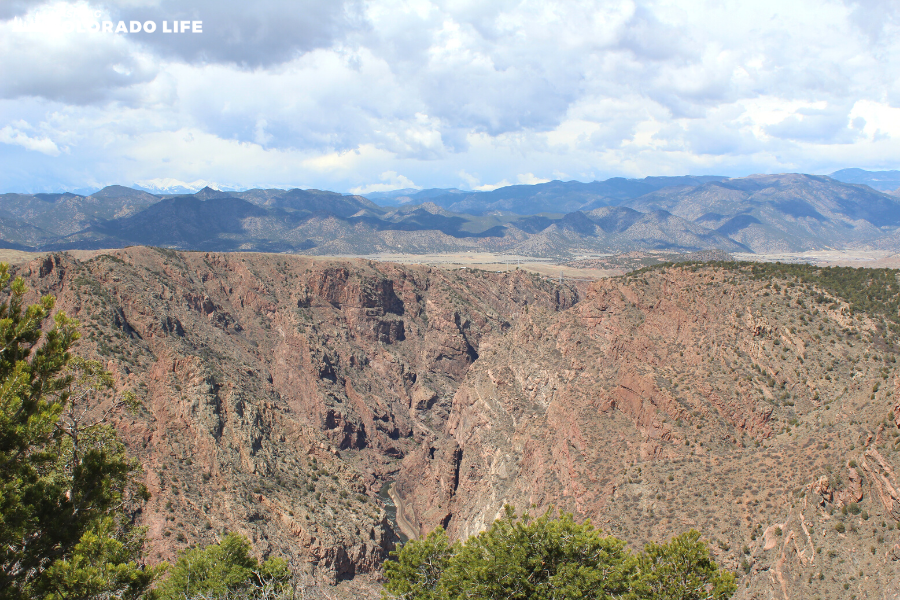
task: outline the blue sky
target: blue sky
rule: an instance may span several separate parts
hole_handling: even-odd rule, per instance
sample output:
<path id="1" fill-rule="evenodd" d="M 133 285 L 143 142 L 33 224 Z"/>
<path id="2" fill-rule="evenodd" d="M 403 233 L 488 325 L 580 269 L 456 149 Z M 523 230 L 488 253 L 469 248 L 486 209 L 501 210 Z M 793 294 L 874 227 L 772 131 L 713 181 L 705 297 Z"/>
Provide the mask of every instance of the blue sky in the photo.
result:
<path id="1" fill-rule="evenodd" d="M 0 192 L 96 188 L 113 183 L 213 182 L 224 187 L 310 187 L 357 193 L 411 187 L 489 189 L 510 183 L 689 174 L 828 173 L 841 168 L 900 169 L 900 3 L 891 0 L 833 1 L 496 1 L 218 0 L 135 0 L 59 2 L 4 0 L 0 9 Z M 92 22 L 155 22 L 155 33 L 90 32 Z M 202 20 L 202 33 L 162 33 L 163 21 Z"/>

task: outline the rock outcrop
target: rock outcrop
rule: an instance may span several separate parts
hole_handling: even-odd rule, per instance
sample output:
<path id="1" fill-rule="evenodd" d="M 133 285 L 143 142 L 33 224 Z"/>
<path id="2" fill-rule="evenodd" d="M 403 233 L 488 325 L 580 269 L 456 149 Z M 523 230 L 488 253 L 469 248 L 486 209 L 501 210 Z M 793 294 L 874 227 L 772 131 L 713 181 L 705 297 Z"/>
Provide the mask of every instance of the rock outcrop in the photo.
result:
<path id="1" fill-rule="evenodd" d="M 227 529 L 248 534 L 259 553 L 286 555 L 294 567 L 326 581 L 375 576 L 397 537 L 378 494 L 390 480 L 406 531 L 420 536 L 441 525 L 457 540 L 485 529 L 507 504 L 536 513 L 555 506 L 640 546 L 696 527 L 709 542 L 716 559 L 742 577 L 736 598 L 877 597 L 900 581 L 900 563 L 891 549 L 900 542 L 900 489 L 895 476 L 900 447 L 896 327 L 877 316 L 862 314 L 832 293 L 792 279 L 761 280 L 748 266 L 670 266 L 598 282 L 578 290 L 520 272 L 502 274 L 279 255 L 183 253 L 132 247 L 79 260 L 61 254 L 18 267 L 34 294 L 56 293 L 60 307 L 83 321 L 84 336 L 78 352 L 104 360 L 121 389 L 134 389 L 145 407 L 138 415 L 120 415 L 116 426 L 144 467 L 144 478 L 153 496 L 138 518 L 149 527 L 151 559 L 166 559 L 193 542 L 208 543 Z"/>
<path id="2" fill-rule="evenodd" d="M 442 524 L 457 539 L 486 529 L 506 504 L 538 512 L 552 506 L 588 518 L 608 532 L 636 542 L 658 541 L 692 527 L 701 530 L 724 565 L 747 574 L 739 598 L 774 593 L 776 598 L 802 596 L 798 589 L 827 591 L 838 582 L 874 591 L 876 584 L 856 582 L 861 568 L 870 580 L 889 581 L 899 573 L 881 566 L 877 547 L 897 538 L 900 516 L 892 467 L 875 446 L 893 446 L 894 435 L 881 422 L 892 397 L 873 383 L 893 376 L 892 353 L 875 352 L 861 333 L 855 335 L 810 302 L 816 289 L 755 280 L 739 270 L 671 268 L 595 283 L 578 304 L 566 311 L 530 310 L 505 335 L 482 342 L 480 356 L 456 392 L 444 433 L 404 458 L 396 487 L 421 535 Z M 837 307 L 831 310 L 857 327 L 868 327 L 863 319 Z M 855 450 L 871 432 L 875 444 L 861 455 Z M 861 565 L 854 572 L 836 557 Z M 830 580 L 818 579 L 819 568 Z"/>
<path id="3" fill-rule="evenodd" d="M 209 542 L 226 530 L 248 534 L 258 552 L 288 556 L 296 568 L 329 582 L 365 573 L 376 575 L 397 538 L 377 496 L 382 483 L 397 474 L 400 460 L 443 431 L 455 390 L 479 355 L 483 339 L 509 329 L 522 309 L 562 310 L 577 302 L 577 292 L 524 273 L 455 272 L 361 261 L 312 259 L 285 255 L 180 253 L 160 249 L 130 248 L 80 260 L 58 254 L 17 268 L 35 295 L 50 293 L 58 297 L 57 307 L 82 321 L 83 337 L 76 352 L 102 360 L 115 377 L 119 388 L 134 390 L 144 406 L 138 415 L 121 415 L 117 425 L 130 450 L 140 459 L 152 498 L 139 517 L 147 526 L 152 560 L 172 559 L 176 551 L 194 542 Z"/>

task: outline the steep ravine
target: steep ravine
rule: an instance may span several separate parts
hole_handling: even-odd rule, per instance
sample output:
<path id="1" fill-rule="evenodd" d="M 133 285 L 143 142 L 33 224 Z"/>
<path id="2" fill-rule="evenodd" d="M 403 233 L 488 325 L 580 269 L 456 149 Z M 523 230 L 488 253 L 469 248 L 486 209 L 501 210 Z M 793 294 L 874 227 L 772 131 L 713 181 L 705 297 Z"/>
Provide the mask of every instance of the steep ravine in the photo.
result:
<path id="1" fill-rule="evenodd" d="M 498 274 L 278 255 L 187 253 L 133 247 L 79 260 L 63 253 L 16 267 L 16 272 L 25 277 L 34 298 L 47 292 L 58 296 L 57 306 L 82 322 L 83 337 L 76 352 L 102 360 L 122 388 L 134 390 L 144 406 L 138 415 L 119 414 L 117 425 L 131 452 L 140 459 L 152 498 L 139 517 L 149 527 L 150 559 L 169 559 L 188 544 L 210 542 L 227 530 L 246 534 L 260 553 L 286 555 L 295 569 L 325 582 L 375 575 L 398 538 L 377 495 L 383 483 L 394 479 L 405 457 L 425 440 L 443 431 L 454 392 L 477 356 L 483 339 L 508 331 L 523 308 L 565 309 L 577 302 L 577 292 L 520 272 Z"/>
<path id="2" fill-rule="evenodd" d="M 900 586 L 900 442 L 896 335 L 874 316 L 852 312 L 844 300 L 800 281 L 754 279 L 745 267 L 673 267 L 597 282 L 588 290 L 575 290 L 519 272 L 500 274 L 281 255 L 190 253 L 131 247 L 80 261 L 62 254 L 18 267 L 34 294 L 54 293 L 60 308 L 82 320 L 85 336 L 77 351 L 103 360 L 121 387 L 135 390 L 145 406 L 139 415 L 120 415 L 116 426 L 144 467 L 144 479 L 154 496 L 139 517 L 148 527 L 152 559 L 166 559 L 193 542 L 209 543 L 227 529 L 248 534 L 259 553 L 286 555 L 295 569 L 323 581 L 374 581 L 397 536 L 379 493 L 387 481 L 411 533 L 422 534 L 441 524 L 457 539 L 482 530 L 507 503 L 539 511 L 554 505 L 640 546 L 694 527 L 709 540 L 717 560 L 740 575 L 738 598 L 895 598 Z"/>
<path id="3" fill-rule="evenodd" d="M 794 281 L 753 279 L 748 267 L 701 267 L 685 266 L 596 282 L 576 306 L 561 312 L 530 310 L 514 323 L 508 334 L 483 341 L 479 358 L 456 391 L 444 431 L 405 457 L 395 487 L 420 535 L 442 524 L 457 539 L 487 528 L 506 503 L 538 513 L 554 505 L 640 546 L 696 527 L 710 542 L 716 559 L 741 575 L 738 598 L 896 598 L 900 590 L 900 483 L 896 476 L 900 454 L 900 379 L 897 372 L 897 336 L 884 328 L 883 319 L 850 311 L 849 304 L 820 289 Z"/>
<path id="4" fill-rule="evenodd" d="M 392 490 L 393 482 L 386 482 L 378 496 L 384 501 L 386 510 L 391 521 L 395 528 L 401 543 L 405 543 L 410 539 L 415 539 L 417 535 L 415 527 L 410 523 L 405 514 L 404 503 L 403 499 Z"/>

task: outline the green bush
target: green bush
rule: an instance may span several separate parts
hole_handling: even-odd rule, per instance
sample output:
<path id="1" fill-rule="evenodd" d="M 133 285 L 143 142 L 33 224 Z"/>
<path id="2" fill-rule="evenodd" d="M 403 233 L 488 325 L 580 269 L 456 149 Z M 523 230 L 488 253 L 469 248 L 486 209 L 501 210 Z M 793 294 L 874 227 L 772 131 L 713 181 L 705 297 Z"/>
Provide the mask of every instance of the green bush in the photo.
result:
<path id="1" fill-rule="evenodd" d="M 387 582 L 384 587 L 389 593 L 397 597 L 421 600 L 435 600 L 441 597 L 441 578 L 452 557 L 459 549 L 459 544 L 451 546 L 447 536 L 443 529 L 439 527 L 424 538 L 411 541 L 392 553 L 395 559 L 385 562 L 384 571 Z"/>
<path id="2" fill-rule="evenodd" d="M 260 564 L 258 560 L 250 554 L 251 547 L 247 538 L 229 532 L 219 544 L 214 544 L 201 548 L 189 549 L 181 553 L 168 575 L 151 595 L 151 600 L 182 600 L 201 596 L 213 598 L 222 597 L 235 597 L 239 594 L 246 598 L 256 598 L 266 589 L 279 593 L 291 576 L 286 563 L 282 558 L 271 558 Z"/>
<path id="3" fill-rule="evenodd" d="M 439 528 L 423 539 L 411 541 L 391 555 L 395 558 L 385 563 L 386 593 L 391 597 L 409 600 L 448 600 L 452 598 L 506 598 L 535 600 L 597 598 L 627 598 L 659 600 L 727 599 L 736 591 L 735 575 L 719 568 L 710 556 L 708 547 L 693 530 L 674 538 L 667 544 L 649 544 L 642 553 L 635 555 L 628 550 L 624 541 L 610 536 L 605 537 L 589 523 L 577 524 L 571 515 L 564 513 L 552 519 L 549 512 L 535 519 L 526 514 L 518 518 L 508 505 L 504 515 L 487 530 L 463 543 L 450 544 L 445 532 Z"/>

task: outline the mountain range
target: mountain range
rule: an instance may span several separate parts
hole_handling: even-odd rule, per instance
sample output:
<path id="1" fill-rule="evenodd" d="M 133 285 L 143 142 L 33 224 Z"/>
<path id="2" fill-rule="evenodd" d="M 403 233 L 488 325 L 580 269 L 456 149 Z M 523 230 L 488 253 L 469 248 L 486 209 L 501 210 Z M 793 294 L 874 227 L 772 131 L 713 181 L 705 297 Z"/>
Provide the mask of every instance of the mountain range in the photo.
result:
<path id="1" fill-rule="evenodd" d="M 255 189 L 243 191 L 219 191 L 207 186 L 193 194 L 160 194 L 114 185 L 87 196 L 72 194 L 0 194 L 0 246 L 22 250 L 94 249 L 149 245 L 185 250 L 291 252 L 323 255 L 487 251 L 539 256 L 566 256 L 580 253 L 664 249 L 691 251 L 709 249 L 760 253 L 839 249 L 871 249 L 900 251 L 900 196 L 873 188 L 900 185 L 900 172 L 870 172 L 847 168 L 831 177 L 799 174 L 757 175 L 741 178 L 705 176 L 617 178 L 587 183 L 575 181 L 509 186 L 488 192 L 465 192 L 453 189 L 429 189 L 405 195 L 373 194 L 369 197 L 309 189 Z"/>

